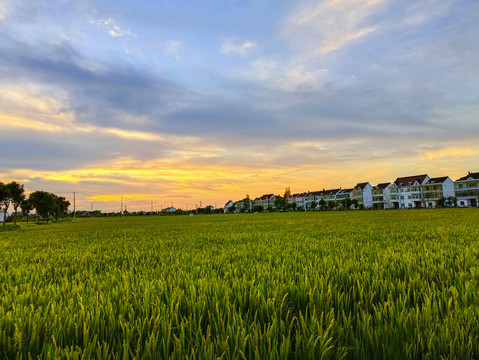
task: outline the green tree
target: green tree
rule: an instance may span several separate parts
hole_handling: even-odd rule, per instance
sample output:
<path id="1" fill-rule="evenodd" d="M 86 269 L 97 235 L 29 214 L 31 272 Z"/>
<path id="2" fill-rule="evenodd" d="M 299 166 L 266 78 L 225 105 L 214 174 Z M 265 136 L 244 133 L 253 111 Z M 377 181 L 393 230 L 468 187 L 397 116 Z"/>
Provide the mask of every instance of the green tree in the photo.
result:
<path id="1" fill-rule="evenodd" d="M 337 202 L 333 200 L 329 200 L 327 205 L 329 210 L 332 210 L 338 206 Z"/>
<path id="2" fill-rule="evenodd" d="M 49 192 L 41 191 L 37 191 L 30 194 L 29 198 L 33 206 L 36 210 L 37 214 L 37 222 L 38 224 L 41 216 L 48 223 L 50 215 L 55 212 L 56 203 L 55 196 Z"/>
<path id="3" fill-rule="evenodd" d="M 276 209 L 279 210 L 283 209 L 285 206 L 285 199 L 281 197 L 276 197 L 274 204 Z"/>
<path id="4" fill-rule="evenodd" d="M 56 220 L 58 220 L 58 218 L 65 218 L 67 215 L 69 205 L 70 207 L 70 202 L 63 197 L 59 197 L 53 194 L 52 195 L 55 200 L 55 205 L 53 210 L 53 214 L 54 214 Z"/>
<path id="5" fill-rule="evenodd" d="M 14 181 L 11 182 L 7 184 L 10 194 L 10 199 L 12 206 L 13 204 L 14 212 L 14 224 L 16 224 L 17 220 L 18 207 L 20 206 L 25 199 L 24 189 L 24 185 Z"/>
<path id="6" fill-rule="evenodd" d="M 8 210 L 10 203 L 10 189 L 8 185 L 1 182 L 0 183 L 0 210 L 3 211 L 4 216 L 3 219 L 3 226 L 5 226 L 7 210 Z"/>
<path id="7" fill-rule="evenodd" d="M 353 199 L 352 202 L 352 204 L 356 210 L 357 209 L 360 207 L 358 205 L 359 203 L 357 199 Z"/>
<path id="8" fill-rule="evenodd" d="M 26 199 L 21 203 L 21 207 L 22 213 L 26 218 L 27 220 L 27 224 L 29 221 L 29 214 L 33 209 L 33 205 L 30 199 Z"/>
<path id="9" fill-rule="evenodd" d="M 291 205 L 292 210 L 295 211 L 296 211 L 297 206 L 296 202 L 293 202 Z"/>
<path id="10" fill-rule="evenodd" d="M 327 204 L 325 200 L 323 199 L 321 199 L 318 203 L 318 204 L 320 208 L 320 210 L 324 211 L 325 210 L 327 209 Z"/>
<path id="11" fill-rule="evenodd" d="M 235 212 L 236 211 L 236 207 L 237 206 L 233 205 L 229 207 L 228 208 L 227 210 L 230 214 Z"/>

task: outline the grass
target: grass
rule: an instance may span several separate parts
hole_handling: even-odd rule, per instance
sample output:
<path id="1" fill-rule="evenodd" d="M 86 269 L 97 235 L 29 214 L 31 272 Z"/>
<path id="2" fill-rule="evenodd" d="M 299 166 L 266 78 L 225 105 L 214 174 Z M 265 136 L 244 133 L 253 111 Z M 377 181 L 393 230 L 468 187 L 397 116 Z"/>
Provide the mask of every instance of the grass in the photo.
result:
<path id="1" fill-rule="evenodd" d="M 475 209 L 217 215 L 211 216 L 98 218 L 44 226 L 22 224 L 16 231 L 5 231 L 0 236 L 0 357 L 11 359 L 81 359 L 213 359 L 386 359 L 473 359 L 479 357 L 479 211 Z"/>

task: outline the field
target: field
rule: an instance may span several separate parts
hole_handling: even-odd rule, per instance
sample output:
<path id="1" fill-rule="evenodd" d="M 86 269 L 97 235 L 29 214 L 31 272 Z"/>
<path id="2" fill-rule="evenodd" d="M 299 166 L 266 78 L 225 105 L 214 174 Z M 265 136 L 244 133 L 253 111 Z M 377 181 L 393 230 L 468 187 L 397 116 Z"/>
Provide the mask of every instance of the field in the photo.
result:
<path id="1" fill-rule="evenodd" d="M 478 359 L 479 353 L 479 211 L 475 209 L 256 214 L 78 219 L 73 222 L 46 225 L 22 224 L 17 230 L 0 232 L 0 358 L 13 359 L 133 359 L 296 359 Z"/>

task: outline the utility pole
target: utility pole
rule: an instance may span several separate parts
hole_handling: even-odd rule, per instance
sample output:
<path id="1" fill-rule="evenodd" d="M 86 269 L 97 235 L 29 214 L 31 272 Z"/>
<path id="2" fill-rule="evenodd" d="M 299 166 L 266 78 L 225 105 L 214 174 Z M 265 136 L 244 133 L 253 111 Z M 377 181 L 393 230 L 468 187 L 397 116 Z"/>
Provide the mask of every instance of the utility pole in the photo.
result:
<path id="1" fill-rule="evenodd" d="M 151 200 L 151 212 L 153 212 L 153 200 Z"/>
<path id="2" fill-rule="evenodd" d="M 73 202 L 74 206 L 73 211 L 73 217 L 75 220 L 76 216 L 76 194 L 77 193 L 73 192 Z"/>
<path id="3" fill-rule="evenodd" d="M 121 207 L 120 216 L 122 216 L 123 210 L 123 197 L 121 197 Z"/>

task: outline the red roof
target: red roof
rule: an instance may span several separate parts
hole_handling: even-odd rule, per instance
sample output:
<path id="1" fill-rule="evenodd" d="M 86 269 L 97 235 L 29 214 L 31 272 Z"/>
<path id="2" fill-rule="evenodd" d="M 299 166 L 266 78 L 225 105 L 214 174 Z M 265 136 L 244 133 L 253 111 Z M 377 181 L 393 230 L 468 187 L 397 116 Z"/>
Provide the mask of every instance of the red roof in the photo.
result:
<path id="1" fill-rule="evenodd" d="M 266 195 L 262 195 L 260 198 L 260 200 L 266 200 L 270 199 L 273 195 L 274 194 L 264 194 Z"/>
<path id="2" fill-rule="evenodd" d="M 474 173 L 468 172 L 468 175 L 465 176 L 460 178 L 457 180 L 455 181 L 460 181 L 469 179 L 470 178 L 477 179 L 475 180 L 479 179 L 479 172 Z"/>
<path id="3" fill-rule="evenodd" d="M 415 180 L 416 181 L 420 184 L 422 184 L 424 180 L 427 176 L 427 174 L 422 174 L 424 175 L 417 175 L 405 177 L 397 178 L 395 182 L 394 183 L 398 186 L 408 186 L 414 184 Z"/>

